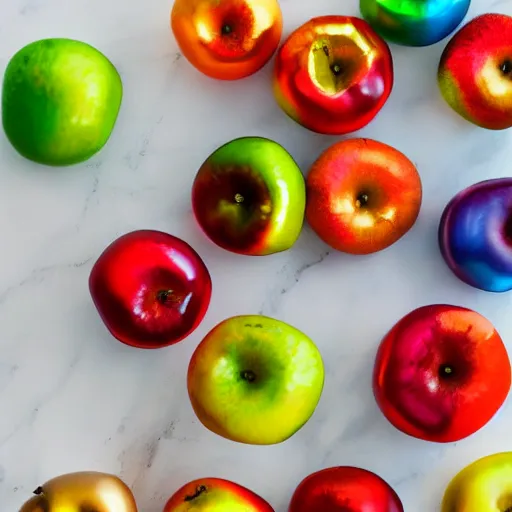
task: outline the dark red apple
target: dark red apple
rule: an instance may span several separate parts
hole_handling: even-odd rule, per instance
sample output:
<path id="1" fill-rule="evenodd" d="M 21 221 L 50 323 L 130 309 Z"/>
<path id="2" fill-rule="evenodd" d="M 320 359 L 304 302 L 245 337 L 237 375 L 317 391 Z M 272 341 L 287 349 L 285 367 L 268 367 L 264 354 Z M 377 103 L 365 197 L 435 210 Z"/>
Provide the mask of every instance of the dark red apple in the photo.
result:
<path id="1" fill-rule="evenodd" d="M 390 485 L 379 476 L 367 470 L 355 467 L 345 466 L 325 469 L 312 474 L 305 478 L 298 486 L 292 498 L 289 508 L 289 512 L 403 512 L 403 506 L 399 497 Z"/>
<path id="2" fill-rule="evenodd" d="M 181 239 L 159 231 L 142 230 L 129 233 L 117 239 L 102 253 L 92 269 L 89 280 L 90 293 L 101 318 L 112 335 L 124 344 L 140 348 L 153 349 L 171 345 L 181 341 L 196 329 L 204 317 L 210 303 L 212 287 L 210 274 L 202 259 L 192 247 Z"/>

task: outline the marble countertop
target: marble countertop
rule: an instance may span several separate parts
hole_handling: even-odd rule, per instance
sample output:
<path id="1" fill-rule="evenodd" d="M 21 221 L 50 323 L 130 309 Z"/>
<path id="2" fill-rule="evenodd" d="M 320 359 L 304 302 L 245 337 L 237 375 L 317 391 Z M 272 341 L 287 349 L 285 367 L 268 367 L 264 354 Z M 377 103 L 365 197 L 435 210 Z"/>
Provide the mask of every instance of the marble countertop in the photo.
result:
<path id="1" fill-rule="evenodd" d="M 0 66 L 2 74 L 10 56 L 25 44 L 39 38 L 60 36 L 86 40 L 108 55 L 121 72 L 125 89 L 124 103 L 114 134 L 103 151 L 87 163 L 60 170 L 34 165 L 18 156 L 0 134 L 0 232 L 2 237 L 0 287 L 0 510 L 14 512 L 37 485 L 58 474 L 81 470 L 97 470 L 118 474 L 132 487 L 141 512 L 160 512 L 165 501 L 182 484 L 197 477 L 214 476 L 235 480 L 262 495 L 280 512 L 285 511 L 292 492 L 303 477 L 321 468 L 348 464 L 370 469 L 389 481 L 399 494 L 408 512 L 436 511 L 447 483 L 461 467 L 486 454 L 512 449 L 510 400 L 488 426 L 464 442 L 445 445 L 430 444 L 402 435 L 387 422 L 374 403 L 370 383 L 375 351 L 383 335 L 398 319 L 419 305 L 442 302 L 470 307 L 490 318 L 512 351 L 512 295 L 492 295 L 461 284 L 445 266 L 435 240 L 440 215 L 448 200 L 459 190 L 482 179 L 509 175 L 512 131 L 490 132 L 473 126 L 454 115 L 440 97 L 434 75 L 446 41 L 421 49 L 392 46 L 396 72 L 395 88 L 386 107 L 371 125 L 357 133 L 395 146 L 416 162 L 424 184 L 424 205 L 415 229 L 390 249 L 365 258 L 333 253 L 307 228 L 292 251 L 260 259 L 243 258 L 218 249 L 201 234 L 192 217 L 189 193 L 195 173 L 208 154 L 220 145 L 240 135 L 262 135 L 278 141 L 290 151 L 305 172 L 322 151 L 339 138 L 312 134 L 287 118 L 275 105 L 270 85 L 271 65 L 247 80 L 232 83 L 216 82 L 201 75 L 181 56 L 169 28 L 170 0 L 3 0 L 0 21 Z M 287 442 L 269 448 L 234 444 L 207 431 L 195 417 L 187 397 L 185 377 L 190 356 L 200 340 L 216 323 L 235 314 L 261 313 L 281 319 L 308 333 L 320 347 L 326 362 L 326 384 L 318 410 L 304 428 Z M 161 229 L 185 239 L 204 257 L 215 282 L 210 309 L 198 330 L 182 344 L 158 351 L 140 351 L 122 345 L 108 334 L 92 304 L 86 281 L 93 263 L 108 243 L 126 232 L 141 228 Z M 323 14 L 358 14 L 357 0 L 281 0 L 287 33 L 311 17 Z M 468 17 L 488 11 L 512 14 L 512 0 L 474 0 Z"/>

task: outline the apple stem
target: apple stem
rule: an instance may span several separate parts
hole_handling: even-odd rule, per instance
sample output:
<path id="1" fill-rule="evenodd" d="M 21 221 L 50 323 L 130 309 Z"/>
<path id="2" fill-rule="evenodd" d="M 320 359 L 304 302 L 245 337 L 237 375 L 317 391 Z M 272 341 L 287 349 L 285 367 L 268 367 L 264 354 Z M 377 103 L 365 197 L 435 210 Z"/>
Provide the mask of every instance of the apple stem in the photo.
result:
<path id="1" fill-rule="evenodd" d="M 508 59 L 507 59 L 500 65 L 500 69 L 504 75 L 512 76 L 512 60 Z"/>
<path id="2" fill-rule="evenodd" d="M 189 502 L 187 501 L 192 501 L 198 497 L 202 494 L 207 491 L 207 490 L 206 486 L 202 485 L 201 485 L 197 487 L 195 492 L 193 495 L 189 495 L 185 496 L 184 501 Z"/>
<path id="3" fill-rule="evenodd" d="M 40 485 L 38 488 L 33 491 L 33 494 L 39 496 L 37 495 L 41 495 L 43 493 L 43 489 Z"/>
<path id="4" fill-rule="evenodd" d="M 157 297 L 158 301 L 162 303 L 163 304 L 167 304 L 171 301 L 173 293 L 173 290 L 162 290 L 158 292 Z"/>
<path id="5" fill-rule="evenodd" d="M 331 68 L 332 71 L 334 75 L 338 76 L 341 74 L 342 70 L 341 66 L 338 64 L 334 64 Z"/>
<path id="6" fill-rule="evenodd" d="M 228 35 L 232 33 L 232 27 L 228 24 L 224 24 L 221 29 L 222 34 L 224 35 Z"/>
<path id="7" fill-rule="evenodd" d="M 362 193 L 357 197 L 356 204 L 357 207 L 360 208 L 364 206 L 368 203 L 369 199 L 368 195 L 366 193 Z"/>
<path id="8" fill-rule="evenodd" d="M 238 193 L 236 194 L 235 195 L 235 202 L 239 204 L 243 203 L 245 199 L 244 200 L 244 196 Z"/>

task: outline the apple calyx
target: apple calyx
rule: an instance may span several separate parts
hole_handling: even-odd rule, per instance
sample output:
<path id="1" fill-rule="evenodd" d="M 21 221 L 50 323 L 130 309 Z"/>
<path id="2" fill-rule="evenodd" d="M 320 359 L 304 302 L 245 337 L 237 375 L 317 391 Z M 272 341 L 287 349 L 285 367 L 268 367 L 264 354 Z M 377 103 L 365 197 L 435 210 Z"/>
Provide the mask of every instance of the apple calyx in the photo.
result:
<path id="1" fill-rule="evenodd" d="M 499 68 L 503 75 L 507 76 L 512 79 L 512 59 L 508 58 L 507 58 L 500 64 Z"/>
<path id="2" fill-rule="evenodd" d="M 233 27 L 232 29 L 231 25 L 226 23 L 222 26 L 221 31 L 222 35 L 230 35 L 233 31 Z"/>
<path id="3" fill-rule="evenodd" d="M 184 500 L 185 502 L 189 502 L 194 500 L 198 498 L 199 496 L 207 491 L 207 487 L 204 485 L 198 485 L 195 492 L 193 495 L 189 495 L 185 496 Z"/>
<path id="4" fill-rule="evenodd" d="M 356 207 L 359 208 L 365 207 L 368 203 L 369 201 L 369 197 L 367 193 L 362 193 L 358 195 L 356 201 Z"/>
<path id="5" fill-rule="evenodd" d="M 451 365 L 447 364 L 444 364 L 440 366 L 439 371 L 439 376 L 442 378 L 453 378 L 456 374 L 454 369 Z"/>
<path id="6" fill-rule="evenodd" d="M 33 492 L 34 495 L 38 496 L 42 494 L 43 494 L 44 491 L 42 486 L 40 486 L 36 488 Z"/>
<path id="7" fill-rule="evenodd" d="M 160 290 L 157 294 L 157 299 L 161 304 L 166 305 L 170 305 L 179 301 L 177 296 L 174 294 L 174 290 Z"/>
<path id="8" fill-rule="evenodd" d="M 239 373 L 242 379 L 250 383 L 254 382 L 256 379 L 256 374 L 251 370 L 246 370 Z"/>

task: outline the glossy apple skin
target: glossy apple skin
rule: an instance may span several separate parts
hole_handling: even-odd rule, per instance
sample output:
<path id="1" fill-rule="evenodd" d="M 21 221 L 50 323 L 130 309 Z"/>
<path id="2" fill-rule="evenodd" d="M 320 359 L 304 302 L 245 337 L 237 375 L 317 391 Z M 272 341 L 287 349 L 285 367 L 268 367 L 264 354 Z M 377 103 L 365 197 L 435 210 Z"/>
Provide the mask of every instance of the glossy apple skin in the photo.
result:
<path id="1" fill-rule="evenodd" d="M 469 10 L 470 0 L 410 0 L 406 3 L 402 0 L 360 0 L 360 10 L 362 15 L 383 38 L 393 43 L 408 46 L 420 47 L 435 44 L 449 35 L 460 25 Z"/>
<path id="2" fill-rule="evenodd" d="M 181 52 L 194 67 L 211 78 L 222 80 L 238 80 L 249 76 L 260 70 L 270 59 L 277 49 L 282 35 L 283 26 L 282 13 L 277 0 L 175 0 L 171 15 L 171 27 Z"/>
<path id="3" fill-rule="evenodd" d="M 403 507 L 400 498 L 387 482 L 377 475 L 369 471 L 357 467 L 343 466 L 325 469 L 312 474 L 305 478 L 299 485 L 293 495 L 288 512 L 403 512 Z"/>
<path id="4" fill-rule="evenodd" d="M 204 426 L 222 437 L 241 443 L 257 445 L 269 445 L 283 442 L 299 431 L 314 413 L 322 393 L 324 381 L 324 368 L 322 358 L 313 341 L 300 331 L 281 321 L 258 315 L 232 317 L 223 321 L 210 331 L 197 348 L 190 362 L 188 372 L 188 392 L 194 411 Z"/>
<path id="5" fill-rule="evenodd" d="M 431 305 L 416 309 L 399 321 L 382 341 L 376 358 L 373 380 L 373 390 L 378 405 L 385 416 L 396 428 L 411 436 L 428 441 L 443 443 L 459 441 L 473 434 L 485 426 L 499 410 L 507 397 L 511 384 L 511 369 L 507 351 L 499 335 L 491 323 L 478 313 L 462 307 L 447 305 Z"/>
<path id="6" fill-rule="evenodd" d="M 439 228 L 439 241 L 441 252 L 447 264 L 457 277 L 467 284 L 485 291 L 500 293 L 512 290 L 512 178 L 500 178 L 483 181 L 473 185 L 458 193 L 448 204 L 443 213 Z"/>
<path id="7" fill-rule="evenodd" d="M 86 43 L 67 39 L 44 39 L 29 44 L 16 53 L 9 62 L 4 76 L 2 94 L 2 117 L 4 130 L 9 141 L 22 156 L 38 163 L 53 166 L 65 166 L 85 161 L 102 149 L 107 142 L 115 125 L 122 102 L 123 88 L 120 76 L 113 64 L 100 52 Z"/>
<path id="8" fill-rule="evenodd" d="M 117 477 L 109 474 L 97 472 L 76 472 L 55 477 L 36 489 L 33 497 L 23 504 L 19 512 L 82 512 L 86 510 L 95 510 L 103 512 L 137 512 L 134 496 L 126 484 Z"/>
<path id="9" fill-rule="evenodd" d="M 420 177 L 413 163 L 403 154 L 391 146 L 369 139 L 349 139 L 335 144 L 326 150 L 312 166 L 306 180 L 307 194 L 306 219 L 312 228 L 323 241 L 338 251 L 360 255 L 378 252 L 392 245 L 405 235 L 413 226 L 418 218 L 422 201 L 422 185 Z"/>
<path id="10" fill-rule="evenodd" d="M 459 30 L 448 43 L 441 57 L 438 72 L 438 82 L 442 96 L 451 108 L 468 121 L 480 127 L 492 130 L 502 130 L 512 127 L 512 17 L 500 14 L 484 14 L 473 19 Z"/>
<path id="11" fill-rule="evenodd" d="M 211 277 L 204 262 L 194 249 L 184 241 L 167 233 L 150 230 L 140 230 L 123 235 L 107 247 L 97 260 L 90 274 L 89 285 L 91 296 L 101 318 L 112 335 L 121 342 L 137 348 L 156 349 L 177 343 L 191 334 L 201 322 L 209 306 L 212 289 Z"/>
<path id="12" fill-rule="evenodd" d="M 196 220 L 208 238 L 223 249 L 239 254 L 251 256 L 262 256 L 289 250 L 300 236 L 304 220 L 306 197 L 305 181 L 300 169 L 289 153 L 276 142 L 260 137 L 244 137 L 227 143 L 213 152 L 199 169 L 192 188 L 192 204 Z"/>
<path id="13" fill-rule="evenodd" d="M 450 482 L 445 492 L 442 503 L 441 512 L 508 512 L 512 506 L 511 484 L 512 480 L 512 452 L 503 452 L 490 455 L 477 460 L 460 471 Z"/>
<path id="14" fill-rule="evenodd" d="M 194 480 L 185 485 L 174 494 L 165 505 L 163 512 L 212 512 L 216 511 L 237 512 L 274 512 L 273 508 L 262 498 L 250 490 L 233 482 L 217 478 L 206 478 Z"/>
<path id="15" fill-rule="evenodd" d="M 292 33 L 283 44 L 276 55 L 274 75 L 274 93 L 278 104 L 288 116 L 306 128 L 317 133 L 336 135 L 346 134 L 361 129 L 372 121 L 385 104 L 392 90 L 394 79 L 392 55 L 386 42 L 362 19 L 346 16 L 324 16 L 312 19 Z"/>

